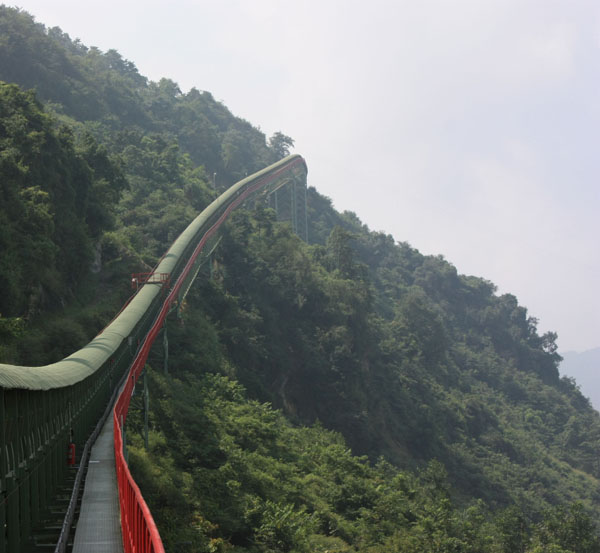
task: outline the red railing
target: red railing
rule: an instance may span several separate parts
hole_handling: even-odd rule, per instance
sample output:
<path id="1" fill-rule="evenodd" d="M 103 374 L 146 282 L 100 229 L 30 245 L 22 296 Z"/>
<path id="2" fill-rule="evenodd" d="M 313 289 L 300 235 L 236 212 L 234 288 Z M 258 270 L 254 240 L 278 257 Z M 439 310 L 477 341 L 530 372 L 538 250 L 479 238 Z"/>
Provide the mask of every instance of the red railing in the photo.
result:
<path id="1" fill-rule="evenodd" d="M 124 408 L 126 412 L 133 389 L 134 380 L 130 377 L 125 385 L 113 412 L 115 458 L 121 517 L 122 539 L 125 553 L 143 552 L 154 553 L 164 553 L 164 548 L 158 530 L 148 507 L 144 500 L 142 495 L 129 470 L 123 454 L 123 441 L 119 420 L 124 421 L 125 417 L 121 418 L 116 413 Z M 121 401 L 126 397 L 128 401 Z"/>
<path id="2" fill-rule="evenodd" d="M 113 415 L 115 458 L 121 515 L 122 536 L 125 553 L 164 553 L 164 548 L 158 530 L 148 507 L 130 472 L 124 457 L 123 446 L 122 429 L 125 423 L 134 386 L 144 367 L 151 347 L 169 312 L 170 308 L 206 243 L 219 228 L 233 210 L 255 191 L 265 186 L 299 163 L 304 163 L 300 157 L 293 162 L 266 176 L 247 188 L 229 204 L 217 221 L 210 227 L 202 237 L 163 303 L 132 364 L 124 387 L 115 404 Z"/>

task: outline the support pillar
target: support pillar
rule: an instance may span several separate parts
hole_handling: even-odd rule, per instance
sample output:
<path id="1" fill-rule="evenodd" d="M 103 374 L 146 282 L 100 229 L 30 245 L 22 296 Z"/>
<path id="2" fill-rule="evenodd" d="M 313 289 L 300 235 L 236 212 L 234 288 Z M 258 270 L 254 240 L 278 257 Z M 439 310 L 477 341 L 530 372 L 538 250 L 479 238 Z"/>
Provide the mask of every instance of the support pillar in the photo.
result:
<path id="1" fill-rule="evenodd" d="M 290 205 L 291 215 L 292 229 L 294 233 L 298 233 L 297 223 L 297 219 L 296 192 L 295 180 L 292 180 L 290 185 L 291 195 L 291 207 Z"/>
<path id="2" fill-rule="evenodd" d="M 19 497 L 15 471 L 11 470 L 6 477 L 7 508 L 8 508 L 6 529 L 7 535 L 7 551 L 19 551 L 20 544 L 19 525 Z"/>
<path id="3" fill-rule="evenodd" d="M 31 533 L 31 517 L 30 486 L 31 482 L 30 477 L 30 448 L 29 439 L 31 431 L 31 409 L 29 391 L 19 392 L 20 429 L 18 473 L 20 501 L 20 533 L 21 543 L 25 543 Z"/>
<path id="4" fill-rule="evenodd" d="M 147 380 L 147 372 L 149 368 L 145 367 L 143 375 L 143 380 L 144 388 L 143 392 L 144 412 L 144 445 L 146 450 L 148 450 L 148 428 L 149 406 L 149 394 Z"/>
<path id="5" fill-rule="evenodd" d="M 20 507 L 19 503 L 20 495 L 19 485 L 17 471 L 17 466 L 19 462 L 18 451 L 20 437 L 17 391 L 11 390 L 5 398 L 6 416 L 11 418 L 10 425 L 14 434 L 11 438 L 10 444 L 5 442 L 5 447 L 8 459 L 9 466 L 5 477 L 7 501 L 7 520 L 6 524 L 7 544 L 7 551 L 14 552 L 20 551 L 20 527 L 19 522 Z M 15 454 L 15 448 L 17 448 L 17 454 Z"/>
<path id="6" fill-rule="evenodd" d="M 168 367 L 168 342 L 167 327 L 166 325 L 162 328 L 164 328 L 163 340 L 164 356 L 164 363 L 163 367 L 164 371 L 164 374 L 169 374 Z"/>
<path id="7" fill-rule="evenodd" d="M 0 389 L 0 476 L 0 553 L 6 553 L 6 502 L 7 498 L 6 493 L 6 476 L 8 469 L 6 439 L 5 426 L 6 428 L 6 416 L 4 402 L 4 389 Z"/>

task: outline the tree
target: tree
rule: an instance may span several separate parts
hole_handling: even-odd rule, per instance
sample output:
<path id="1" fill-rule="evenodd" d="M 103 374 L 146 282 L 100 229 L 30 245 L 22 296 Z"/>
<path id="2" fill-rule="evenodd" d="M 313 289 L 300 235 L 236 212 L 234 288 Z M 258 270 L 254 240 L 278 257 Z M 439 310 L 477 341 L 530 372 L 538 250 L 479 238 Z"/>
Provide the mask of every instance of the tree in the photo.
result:
<path id="1" fill-rule="evenodd" d="M 544 547 L 539 551 L 547 551 L 546 546 L 556 545 L 565 550 L 575 553 L 600 553 L 600 540 L 597 535 L 597 529 L 590 516 L 585 511 L 581 503 L 574 503 L 568 507 L 558 506 L 546 512 L 545 517 L 538 527 L 537 540 Z"/>
<path id="2" fill-rule="evenodd" d="M 269 140 L 269 146 L 273 152 L 275 157 L 275 161 L 284 158 L 290 154 L 290 150 L 294 145 L 294 140 L 288 136 L 278 131 L 273 134 L 273 135 Z"/>
<path id="3" fill-rule="evenodd" d="M 496 524 L 499 534 L 499 539 L 503 553 L 525 553 L 526 548 L 529 538 L 528 524 L 521 510 L 515 506 L 511 506 L 498 514 L 496 518 Z"/>
<path id="4" fill-rule="evenodd" d="M 331 232 L 327 240 L 327 249 L 333 268 L 338 270 L 344 278 L 351 278 L 355 264 L 354 259 L 354 251 L 351 244 L 355 237 L 349 232 L 337 224 Z"/>

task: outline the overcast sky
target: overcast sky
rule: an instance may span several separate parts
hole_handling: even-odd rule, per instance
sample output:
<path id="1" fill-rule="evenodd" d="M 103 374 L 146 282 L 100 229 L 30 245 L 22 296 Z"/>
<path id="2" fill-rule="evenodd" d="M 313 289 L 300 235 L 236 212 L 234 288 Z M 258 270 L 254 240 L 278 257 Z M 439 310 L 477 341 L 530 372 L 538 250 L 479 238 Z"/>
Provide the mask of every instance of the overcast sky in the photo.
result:
<path id="1" fill-rule="evenodd" d="M 72 37 L 104 51 L 114 47 L 152 81 L 168 76 L 186 93 L 191 87 L 209 91 L 237 115 L 260 127 L 268 136 L 279 130 L 296 140 L 295 151 L 307 158 L 310 184 L 332 199 L 337 209 L 354 211 L 371 229 L 384 231 L 427 254 L 443 254 L 461 273 L 478 275 L 497 284 L 500 293 L 511 292 L 539 321 L 539 331 L 555 330 L 559 335 L 559 349 L 580 351 L 600 346 L 600 257 L 598 248 L 600 199 L 600 2 L 580 0 L 412 0 L 302 0 L 290 3 L 279 0 L 148 0 L 140 1 L 22 0 L 17 4 L 49 27 L 58 26 Z"/>

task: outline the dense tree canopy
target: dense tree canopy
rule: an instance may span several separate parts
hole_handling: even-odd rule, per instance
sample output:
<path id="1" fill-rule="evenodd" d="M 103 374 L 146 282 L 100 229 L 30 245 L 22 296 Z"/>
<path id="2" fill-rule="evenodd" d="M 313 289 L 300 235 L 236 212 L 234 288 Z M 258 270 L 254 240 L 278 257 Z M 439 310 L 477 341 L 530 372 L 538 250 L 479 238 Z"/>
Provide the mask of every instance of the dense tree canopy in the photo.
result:
<path id="1" fill-rule="evenodd" d="M 30 92 L 24 93 L 15 85 L 0 83 L 0 182 L 2 197 L 0 208 L 0 247 L 2 251 L 0 270 L 0 312 L 6 316 L 33 315 L 43 298 L 56 302 L 79 280 L 90 259 L 92 242 L 114 224 L 113 210 L 126 183 L 122 173 L 110 160 L 105 148 L 99 145 L 91 135 L 85 135 L 76 143 L 71 128 L 64 126 L 57 127 Z"/>

